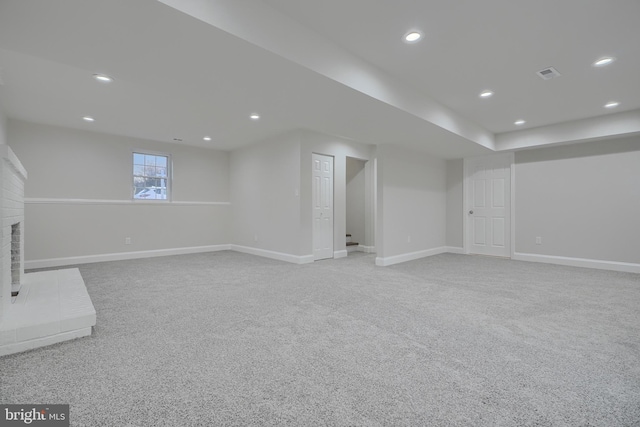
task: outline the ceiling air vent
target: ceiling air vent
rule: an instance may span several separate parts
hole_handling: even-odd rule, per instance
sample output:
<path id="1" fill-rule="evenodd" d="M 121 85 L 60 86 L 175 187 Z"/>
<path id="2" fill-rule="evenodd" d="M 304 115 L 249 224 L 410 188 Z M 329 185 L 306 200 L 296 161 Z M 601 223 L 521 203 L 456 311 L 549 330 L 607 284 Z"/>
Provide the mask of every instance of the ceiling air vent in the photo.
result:
<path id="1" fill-rule="evenodd" d="M 538 76 L 545 80 L 548 80 L 562 75 L 555 69 L 556 68 L 551 67 L 538 71 L 537 74 Z"/>

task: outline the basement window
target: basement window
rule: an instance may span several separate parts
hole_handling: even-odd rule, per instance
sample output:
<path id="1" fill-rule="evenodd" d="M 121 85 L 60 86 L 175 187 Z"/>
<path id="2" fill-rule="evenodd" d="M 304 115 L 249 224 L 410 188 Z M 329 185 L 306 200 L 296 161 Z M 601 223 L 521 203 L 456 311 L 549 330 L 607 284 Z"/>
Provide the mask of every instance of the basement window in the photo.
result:
<path id="1" fill-rule="evenodd" d="M 165 155 L 137 152 L 133 152 L 133 196 L 134 200 L 169 200 L 170 182 L 170 157 Z"/>

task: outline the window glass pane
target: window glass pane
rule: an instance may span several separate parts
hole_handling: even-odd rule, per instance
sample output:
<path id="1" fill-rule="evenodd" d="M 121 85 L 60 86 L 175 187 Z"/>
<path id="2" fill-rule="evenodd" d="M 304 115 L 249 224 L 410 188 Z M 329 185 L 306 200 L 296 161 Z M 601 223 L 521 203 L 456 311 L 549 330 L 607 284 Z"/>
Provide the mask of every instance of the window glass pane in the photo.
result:
<path id="1" fill-rule="evenodd" d="M 139 153 L 134 153 L 133 155 L 134 165 L 143 165 L 144 163 L 144 155 Z"/>
<path id="2" fill-rule="evenodd" d="M 138 153 L 134 153 L 133 178 L 133 198 L 141 200 L 167 200 L 169 173 L 168 160 L 168 156 L 158 156 L 150 154 Z"/>
<path id="3" fill-rule="evenodd" d="M 136 187 L 134 190 L 134 198 L 139 199 L 145 198 L 144 197 L 144 195 L 145 187 L 141 186 L 142 187 Z"/>

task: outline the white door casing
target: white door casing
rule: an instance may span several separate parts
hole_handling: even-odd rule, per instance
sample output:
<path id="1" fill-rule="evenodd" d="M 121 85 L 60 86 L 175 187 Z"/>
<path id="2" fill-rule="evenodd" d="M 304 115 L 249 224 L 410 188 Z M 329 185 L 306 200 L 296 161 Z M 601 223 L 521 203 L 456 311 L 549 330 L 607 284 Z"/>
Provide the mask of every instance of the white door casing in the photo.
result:
<path id="1" fill-rule="evenodd" d="M 312 183 L 313 187 L 312 191 L 313 205 L 313 248 L 314 260 L 333 258 L 334 220 L 333 204 L 334 176 L 334 161 L 333 157 L 312 153 L 312 159 L 313 163 L 312 168 Z"/>
<path id="2" fill-rule="evenodd" d="M 511 253 L 511 169 L 514 155 L 510 153 L 465 159 L 465 223 L 466 227 L 465 240 L 465 252 L 475 254 L 510 257 Z"/>

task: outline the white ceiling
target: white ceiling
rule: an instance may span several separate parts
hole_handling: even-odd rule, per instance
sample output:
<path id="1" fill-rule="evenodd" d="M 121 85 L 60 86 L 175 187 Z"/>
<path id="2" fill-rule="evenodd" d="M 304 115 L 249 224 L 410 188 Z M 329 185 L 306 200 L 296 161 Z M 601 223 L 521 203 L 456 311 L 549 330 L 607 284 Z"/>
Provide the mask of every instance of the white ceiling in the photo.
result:
<path id="1" fill-rule="evenodd" d="M 564 135 L 553 143 L 575 142 L 604 135 L 586 132 L 585 119 L 609 115 L 611 120 L 627 119 L 626 134 L 640 132 L 640 30 L 640 2 L 636 0 L 577 0 L 522 2 L 507 0 L 462 1 L 278 0 L 55 0 L 0 0 L 0 94 L 7 117 L 168 142 L 180 137 L 182 143 L 231 150 L 289 130 L 305 128 L 371 144 L 403 144 L 448 158 L 487 153 L 504 134 L 517 141 L 520 131 L 535 146 L 537 133 L 547 136 L 561 123 Z M 424 32 L 424 41 L 406 45 L 401 37 L 412 28 Z M 544 82 L 535 72 L 553 65 L 563 76 Z M 593 68 L 591 62 L 606 54 L 618 58 L 609 68 Z M 100 71 L 116 79 L 109 86 L 95 82 L 91 76 Z M 496 92 L 490 99 L 479 99 L 478 93 L 487 88 Z M 622 104 L 611 112 L 602 106 L 613 99 Z M 93 115 L 97 121 L 89 124 L 80 120 L 83 115 Z M 512 124 L 519 117 L 528 121 L 522 128 Z M 247 117 L 256 111 L 263 116 L 258 122 Z M 609 125 L 604 136 L 619 136 Z M 209 143 L 201 139 L 206 135 L 213 137 Z"/>
<path id="2" fill-rule="evenodd" d="M 263 0 L 366 60 L 395 76 L 494 133 L 516 130 L 513 122 L 520 118 L 527 118 L 526 128 L 603 115 L 602 105 L 613 99 L 621 102 L 620 111 L 640 109 L 640 0 L 548 0 L 526 1 L 500 0 L 431 0 L 427 1 L 401 0 L 373 2 L 369 0 Z M 426 35 L 422 43 L 414 45 L 403 44 L 399 39 L 407 30 L 416 28 Z M 596 69 L 590 65 L 597 59 L 606 55 L 618 57 L 618 61 L 609 68 Z M 535 72 L 553 66 L 562 74 L 562 78 L 544 81 Z M 486 89 L 494 90 L 496 96 L 486 100 L 480 99 L 477 94 Z"/>

